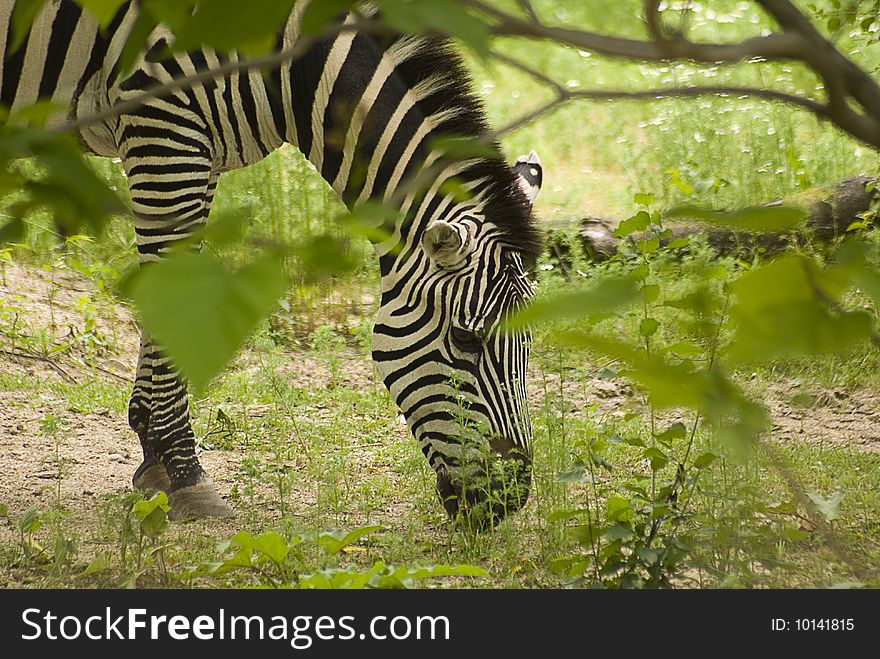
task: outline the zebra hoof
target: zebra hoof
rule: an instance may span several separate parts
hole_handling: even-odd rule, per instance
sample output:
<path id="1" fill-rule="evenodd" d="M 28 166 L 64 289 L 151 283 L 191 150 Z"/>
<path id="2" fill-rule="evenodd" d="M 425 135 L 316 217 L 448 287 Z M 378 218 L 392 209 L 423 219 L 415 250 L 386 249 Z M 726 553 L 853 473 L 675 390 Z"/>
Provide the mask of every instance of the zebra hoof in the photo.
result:
<path id="1" fill-rule="evenodd" d="M 149 496 L 159 491 L 169 492 L 171 485 L 170 480 L 163 465 L 157 462 L 144 462 L 139 466 L 134 475 L 132 481 L 134 489 L 145 491 Z"/>
<path id="2" fill-rule="evenodd" d="M 227 518 L 235 516 L 233 510 L 214 489 L 210 481 L 206 481 L 192 486 L 184 487 L 168 493 L 170 510 L 168 517 L 173 521 L 181 521 L 213 517 L 218 518 Z"/>

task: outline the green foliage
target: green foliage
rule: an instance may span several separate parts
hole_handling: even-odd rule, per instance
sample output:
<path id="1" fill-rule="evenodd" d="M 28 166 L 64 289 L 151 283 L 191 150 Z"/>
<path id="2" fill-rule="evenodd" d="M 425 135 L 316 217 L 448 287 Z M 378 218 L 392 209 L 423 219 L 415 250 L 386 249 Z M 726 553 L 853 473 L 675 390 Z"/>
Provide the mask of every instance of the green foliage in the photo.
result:
<path id="1" fill-rule="evenodd" d="M 120 8 L 128 0 L 76 0 L 79 5 L 97 19 L 99 24 L 102 29 L 108 26 Z"/>
<path id="2" fill-rule="evenodd" d="M 85 162 L 75 140 L 69 136 L 54 136 L 32 128 L 4 125 L 0 130 L 0 195 L 6 198 L 5 212 L 11 218 L 0 230 L 0 241 L 15 242 L 24 235 L 26 218 L 38 211 L 50 211 L 57 231 L 65 237 L 86 230 L 98 233 L 112 214 L 122 212 L 124 207 L 118 198 Z M 14 160 L 32 157 L 38 168 L 37 176 L 28 176 L 14 166 Z"/>
<path id="3" fill-rule="evenodd" d="M 619 307 L 627 305 L 635 301 L 637 294 L 637 281 L 631 277 L 603 279 L 590 289 L 572 292 L 564 292 L 554 296 L 537 300 L 511 320 L 508 326 L 512 328 L 521 327 L 534 323 L 546 323 L 566 319 L 587 319 L 591 316 L 608 313 Z"/>
<path id="4" fill-rule="evenodd" d="M 168 352 L 176 365 L 197 390 L 201 390 L 225 365 L 261 320 L 273 309 L 288 285 L 280 263 L 267 257 L 244 266 L 233 272 L 228 272 L 217 258 L 207 254 L 187 254 L 176 256 L 142 269 L 125 285 L 126 293 L 137 303 L 144 325 Z"/>
<path id="5" fill-rule="evenodd" d="M 384 530 L 383 526 L 373 525 L 359 528 L 351 532 L 347 533 L 340 531 L 323 533 L 318 536 L 317 543 L 324 553 L 329 556 L 336 555 L 345 548 L 353 544 L 362 538 L 370 534 Z"/>
<path id="6" fill-rule="evenodd" d="M 139 524 L 140 532 L 146 537 L 153 540 L 157 539 L 167 529 L 168 523 L 167 514 L 170 509 L 167 496 L 164 492 L 158 492 L 148 500 L 135 501 L 132 511 Z"/>
<path id="7" fill-rule="evenodd" d="M 695 532 L 702 510 L 691 508 L 705 474 L 732 457 L 746 461 L 768 427 L 769 412 L 746 394 L 733 369 L 739 364 L 788 356 L 808 357 L 865 344 L 872 335 L 872 319 L 865 311 L 847 311 L 843 295 L 859 280 L 872 290 L 873 281 L 864 251 L 848 243 L 833 265 L 822 266 L 814 257 L 787 255 L 768 264 L 738 271 L 717 265 L 707 265 L 703 285 L 684 294 L 671 292 L 672 284 L 658 277 L 659 266 L 680 246 L 662 246 L 664 215 L 650 210 L 653 196 L 639 194 L 634 202 L 647 207 L 619 225 L 617 236 L 632 236 L 634 242 L 604 268 L 615 274 L 599 276 L 599 282 L 636 281 L 634 289 L 616 291 L 614 287 L 595 283 L 583 290 L 548 296 L 537 303 L 529 321 L 536 326 L 550 325 L 544 337 L 568 347 L 585 349 L 624 366 L 615 373 L 637 384 L 646 396 L 648 436 L 617 433 L 602 427 L 574 440 L 574 466 L 561 470 L 557 478 L 585 498 L 585 506 L 555 510 L 547 520 L 566 523 L 581 552 L 556 559 L 550 566 L 572 583 L 619 587 L 674 587 L 703 552 L 715 557 L 716 542 L 728 543 L 721 530 Z M 799 212 L 748 209 L 734 214 L 702 213 L 706 221 L 755 229 L 764 226 L 792 228 L 802 218 Z M 623 482 L 600 475 L 616 469 L 608 456 L 609 446 L 627 446 L 644 467 L 644 472 Z M 781 534 L 791 541 L 803 539 L 794 528 L 762 525 L 761 543 Z M 601 321 L 585 322 L 597 304 L 616 314 L 607 314 L 617 330 L 610 336 Z M 828 500 L 809 495 L 824 516 L 833 520 L 841 497 Z M 677 421 L 663 428 L 658 421 L 662 409 L 681 417 L 686 409 L 694 416 L 690 422 Z M 632 338 L 620 337 L 620 322 L 631 328 Z M 677 340 L 683 326 L 693 333 L 691 340 Z M 735 514 L 747 516 L 747 506 Z"/>
<path id="8" fill-rule="evenodd" d="M 275 588 L 290 587 L 317 589 L 412 588 L 416 582 L 427 579 L 452 576 L 469 577 L 489 577 L 488 573 L 480 568 L 468 565 L 432 565 L 423 567 L 391 566 L 377 560 L 367 571 L 354 566 L 342 567 L 321 565 L 350 549 L 355 549 L 358 542 L 377 532 L 385 530 L 383 526 L 369 525 L 346 532 L 340 530 L 320 533 L 312 539 L 295 535 L 289 540 L 275 531 L 267 531 L 256 537 L 245 531 L 238 532 L 230 541 L 219 544 L 219 551 L 233 554 L 225 560 L 205 563 L 188 568 L 179 577 L 187 582 L 198 577 L 217 577 L 245 572 L 255 575 L 262 585 Z M 312 563 L 308 557 L 314 554 L 309 545 L 318 550 L 318 566 Z"/>
<path id="9" fill-rule="evenodd" d="M 315 34 L 325 27 L 336 17 L 348 11 L 356 4 L 357 0 L 323 0 L 319 2 L 309 2 L 303 13 L 301 21 L 301 30 L 303 34 L 310 35 Z"/>
<path id="10" fill-rule="evenodd" d="M 836 492 L 827 498 L 815 493 L 807 493 L 807 495 L 827 521 L 832 522 L 840 517 L 840 505 L 845 496 L 843 492 Z"/>
<path id="11" fill-rule="evenodd" d="M 731 310 L 732 321 L 736 330 L 736 337 L 726 352 L 731 358 L 740 361 L 752 361 L 771 358 L 781 355 L 799 355 L 812 356 L 831 351 L 844 351 L 869 339 L 872 329 L 871 316 L 863 311 L 846 311 L 839 306 L 839 301 L 849 284 L 845 271 L 839 268 L 822 269 L 814 261 L 802 256 L 788 256 L 776 260 L 769 264 L 744 273 L 731 288 L 737 300 Z"/>
<path id="12" fill-rule="evenodd" d="M 222 52 L 236 49 L 247 55 L 269 52 L 276 42 L 276 34 L 284 27 L 295 0 L 251 0 L 246 3 L 235 0 L 203 0 L 196 4 L 195 12 L 184 21 L 173 26 L 175 33 L 174 49 L 187 51 L 200 46 L 208 46 Z"/>
<path id="13" fill-rule="evenodd" d="M 308 343 L 327 363 L 334 384 L 344 365 L 349 312 L 375 293 L 373 255 L 365 241 L 350 242 L 344 232 L 384 242 L 396 214 L 371 203 L 345 216 L 327 187 L 300 157 L 281 151 L 256 168 L 224 174 L 205 242 L 217 255 L 161 276 L 142 290 L 150 315 L 172 316 L 167 329 L 179 339 L 171 355 L 210 363 L 181 367 L 208 397 L 193 406 L 199 424 L 213 414 L 224 429 L 207 443 L 247 451 L 235 481 L 254 523 L 266 524 L 260 503 L 267 487 L 281 503 L 284 531 L 236 535 L 222 550 L 224 560 L 202 562 L 204 537 L 167 526 L 167 502 L 133 495 L 115 500 L 95 556 L 77 568 L 85 580 L 123 578 L 112 585 L 167 585 L 178 581 L 165 560 L 196 560 L 199 570 L 179 579 L 228 584 L 309 587 L 412 587 L 425 577 L 489 575 L 473 565 L 447 566 L 451 560 L 495 565 L 493 585 L 559 583 L 543 571 L 548 558 L 564 583 L 609 586 L 692 585 L 695 570 L 707 585 L 825 584 L 824 577 L 805 576 L 785 552 L 814 556 L 822 576 L 827 566 L 804 510 L 747 449 L 767 427 L 767 411 L 753 401 L 757 381 L 788 375 L 797 359 L 811 373 L 857 372 L 870 383 L 874 313 L 862 308 L 880 300 L 870 215 L 852 227 L 855 236 L 838 252 L 787 256 L 770 263 L 714 263 L 699 240 L 671 239 L 662 223 L 673 214 L 701 215 L 705 221 L 744 230 L 795 229 L 800 221 L 794 212 L 753 207 L 758 203 L 876 166 L 874 155 L 804 114 L 754 101 L 723 98 L 650 105 L 572 106 L 504 140 L 505 151 L 516 155 L 538 145 L 558 185 L 548 186 L 538 215 L 620 214 L 635 190 L 656 189 L 632 198 L 638 210 L 618 227 L 617 235 L 631 239 L 620 258 L 596 269 L 577 261 L 570 277 L 589 286 L 540 300 L 520 321 L 536 326 L 534 353 L 542 369 L 554 360 L 560 391 L 545 390 L 539 406 L 541 442 L 536 442 L 536 484 L 530 508 L 486 539 L 452 534 L 447 545 L 434 537 L 441 523 L 423 457 L 405 442 L 385 442 L 399 430 L 385 392 L 316 387 L 277 376 L 279 352 L 263 332 L 241 359 L 251 370 L 206 386 L 275 301 L 268 288 L 281 289 L 280 264 L 252 266 L 252 245 L 271 243 L 296 283 L 291 299 L 274 315 L 298 326 L 285 337 L 288 346 Z M 0 265 L 23 259 L 81 273 L 101 291 L 74 308 L 82 324 L 54 329 L 29 326 L 24 302 L 13 294 L 0 299 L 0 337 L 8 350 L 46 359 L 111 355 L 112 338 L 96 322 L 121 272 L 135 260 L 131 230 L 90 243 L 80 232 L 98 232 L 119 201 L 96 188 L 94 180 L 125 186 L 120 171 L 75 158 L 68 142 L 7 126 L 0 142 L 5 171 L 0 184 L 8 203 Z M 555 75 L 570 88 L 591 84 L 772 84 L 789 91 L 812 91 L 816 81 L 784 65 L 760 63 L 700 71 L 692 63 L 637 65 L 508 39 L 493 45 Z M 177 34 L 177 48 L 191 42 L 265 53 L 287 2 L 245 4 L 206 0 L 142 0 L 143 10 L 122 61 L 129 69 L 152 28 L 162 20 Z M 872 545 L 876 461 L 797 445 L 798 467 L 811 478 L 808 495 L 821 514 L 859 547 Z M 398 27 L 459 35 L 478 53 L 485 52 L 485 27 L 458 2 L 378 1 Z M 17 527 L 27 564 L 56 574 L 74 560 L 74 539 L 60 530 L 60 513 L 24 512 Z M 77 414 L 124 409 L 124 386 L 59 385 L 3 372 L 3 383 L 64 403 Z M 588 4 L 535 0 L 540 16 L 643 38 L 627 3 Z M 845 51 L 876 43 L 876 0 L 829 2 L 816 10 Z M 542 99 L 542 91 L 507 68 L 476 71 L 496 126 Z M 767 27 L 741 2 L 690 11 L 695 37 L 718 42 Z M 418 504 L 403 531 L 385 533 L 374 543 L 372 523 L 353 532 L 302 533 L 302 528 L 327 528 L 327 513 L 366 524 L 392 508 L 382 487 Z M 607 418 L 591 385 L 598 380 L 631 383 L 637 388 L 620 420 Z M 290 518 L 293 464 L 317 484 L 306 498 L 319 502 Z M 315 32 L 352 1 L 310 2 L 303 25 Z M 12 34 L 19 42 L 42 1 L 17 2 Z M 431 145 L 459 157 L 487 155 L 482 145 L 452 140 Z M 360 432 L 389 447 L 348 453 L 353 418 Z M 105 25 L 120 0 L 80 0 Z M 16 117 L 38 127 L 55 108 L 44 103 Z M 64 412 L 41 412 L 45 435 L 57 438 Z M 565 400 L 564 386 L 587 390 L 587 404 Z M 543 288 L 559 288 L 558 269 L 539 272 Z M 409 567 L 439 552 L 455 553 L 436 566 Z M 207 323 L 208 344 L 193 341 L 191 328 Z M 876 66 L 876 49 L 855 53 L 868 68 Z M 232 320 L 200 312 L 207 306 L 232 310 Z M 406 464 L 405 485 L 382 472 Z M 352 475 L 354 463 L 370 471 L 367 485 Z M 684 203 L 691 209 L 662 214 L 656 208 Z M 71 237 L 61 247 L 42 226 Z M 240 29 L 234 36 L 221 29 L 219 16 Z M 362 322 L 357 334 L 367 342 L 370 324 Z M 254 351 L 269 365 L 256 371 Z M 698 209 L 748 207 L 727 213 Z M 35 538 L 52 533 L 44 548 Z M 732 20 L 714 21 L 709 10 Z"/>
<path id="14" fill-rule="evenodd" d="M 460 0 L 433 0 L 426 2 L 415 0 L 377 0 L 377 4 L 383 12 L 383 20 L 391 27 L 405 33 L 419 34 L 438 31 L 458 38 L 480 56 L 487 57 L 489 49 L 489 28 L 482 20 L 471 14 Z"/>
<path id="15" fill-rule="evenodd" d="M 466 565 L 434 565 L 416 568 L 405 566 L 390 566 L 379 560 L 369 570 L 361 571 L 353 568 L 337 569 L 328 569 L 301 576 L 298 587 L 309 589 L 412 589 L 418 581 L 443 577 L 453 576 L 479 578 L 489 578 L 489 573 L 478 567 Z"/>

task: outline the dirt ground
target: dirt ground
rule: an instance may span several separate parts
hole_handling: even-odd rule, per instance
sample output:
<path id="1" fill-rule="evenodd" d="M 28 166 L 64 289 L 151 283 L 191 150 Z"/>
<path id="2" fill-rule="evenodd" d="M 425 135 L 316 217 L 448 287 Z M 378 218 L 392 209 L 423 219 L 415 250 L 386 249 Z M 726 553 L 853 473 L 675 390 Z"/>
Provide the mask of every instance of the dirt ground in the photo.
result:
<path id="1" fill-rule="evenodd" d="M 135 435 L 129 429 L 124 415 L 104 410 L 87 413 L 75 411 L 66 399 L 22 391 L 0 391 L 0 504 L 7 506 L 12 521 L 31 505 L 44 511 L 56 501 L 58 477 L 55 454 L 58 447 L 64 458 L 60 497 L 72 516 L 85 515 L 104 494 L 123 492 L 130 488 L 130 478 L 140 461 L 140 449 Z M 824 447 L 840 447 L 858 451 L 880 453 L 880 391 L 810 389 L 805 399 L 798 383 L 781 382 L 770 387 L 767 403 L 773 415 L 773 438 L 785 441 L 807 442 Z M 0 336 L 0 375 L 73 382 L 96 377 L 109 385 L 127 390 L 137 357 L 138 336 L 134 322 L 123 306 L 105 307 L 98 322 L 103 331 L 116 333 L 117 356 L 98 365 L 104 370 L 95 370 L 71 354 L 45 359 L 22 353 L 4 336 Z M 0 299 L 20 309 L 20 323 L 30 328 L 53 327 L 56 333 L 82 325 L 76 303 L 92 284 L 76 275 L 7 265 L 4 281 L 0 281 Z M 621 382 L 598 379 L 573 387 L 568 397 L 577 413 L 597 404 L 596 415 L 622 415 L 635 404 L 630 388 Z M 210 450 L 200 456 L 222 494 L 228 492 L 240 459 L 234 451 Z M 41 419 L 49 413 L 65 424 L 61 448 L 41 428 Z M 322 366 L 304 354 L 292 354 L 290 359 L 303 361 L 302 371 L 319 380 L 327 377 Z M 369 363 L 345 369 L 343 377 L 372 387 Z M 539 398 L 544 376 L 534 371 L 532 395 Z M 0 542 L 9 541 L 13 524 L 0 524 Z"/>

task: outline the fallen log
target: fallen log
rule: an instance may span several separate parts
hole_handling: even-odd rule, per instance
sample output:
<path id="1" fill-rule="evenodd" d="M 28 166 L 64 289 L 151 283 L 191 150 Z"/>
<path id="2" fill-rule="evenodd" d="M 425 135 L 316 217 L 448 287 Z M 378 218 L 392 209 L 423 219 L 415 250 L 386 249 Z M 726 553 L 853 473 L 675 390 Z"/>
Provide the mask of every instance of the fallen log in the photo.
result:
<path id="1" fill-rule="evenodd" d="M 788 199 L 769 202 L 767 206 L 784 204 L 801 208 L 806 212 L 805 220 L 798 230 L 779 233 L 750 233 L 712 226 L 702 222 L 678 220 L 665 224 L 672 232 L 665 242 L 679 238 L 703 235 L 718 254 L 742 257 L 756 253 L 771 254 L 782 251 L 794 245 L 803 245 L 812 241 L 826 242 L 845 234 L 848 228 L 859 219 L 859 215 L 868 210 L 878 191 L 868 184 L 877 179 L 865 175 L 846 179 L 834 185 L 811 189 Z M 624 239 L 616 237 L 614 232 L 620 221 L 604 218 L 588 217 L 576 221 L 576 233 L 587 259 L 596 262 L 607 260 L 617 253 L 623 240 L 639 240 L 644 237 L 636 233 Z M 564 272 L 571 266 L 570 246 L 562 234 L 567 233 L 564 226 L 557 225 L 548 229 L 546 240 L 551 259 L 558 261 Z"/>

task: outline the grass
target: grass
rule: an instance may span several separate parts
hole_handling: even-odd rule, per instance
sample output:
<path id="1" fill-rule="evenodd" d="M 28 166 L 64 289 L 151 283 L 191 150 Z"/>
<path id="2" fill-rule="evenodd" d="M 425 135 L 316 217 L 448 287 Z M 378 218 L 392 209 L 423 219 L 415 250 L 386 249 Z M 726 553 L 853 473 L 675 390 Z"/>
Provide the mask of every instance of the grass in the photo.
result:
<path id="1" fill-rule="evenodd" d="M 137 461 L 136 441 L 121 423 L 129 391 L 104 373 L 80 369 L 76 386 L 56 375 L 32 379 L 5 372 L 0 388 L 10 398 L 9 415 L 26 414 L 43 400 L 40 448 L 47 480 L 25 480 L 38 490 L 40 528 L 17 539 L 23 505 L 11 504 L 5 528 L 0 521 L 0 579 L 5 585 L 52 586 L 162 586 L 257 585 L 268 577 L 252 570 L 193 576 L 192 567 L 209 565 L 230 555 L 216 546 L 244 529 L 255 536 L 274 530 L 301 549 L 302 558 L 289 559 L 292 574 L 303 576 L 318 570 L 365 572 L 378 560 L 394 566 L 470 565 L 487 570 L 489 578 L 450 576 L 434 584 L 483 587 L 557 587 L 570 583 L 573 576 L 560 567 L 560 560 L 585 555 L 572 520 L 559 519 L 559 512 L 584 507 L 592 496 L 586 486 L 561 482 L 556 475 L 570 469 L 585 445 L 600 437 L 649 437 L 641 398 L 620 378 L 608 377 L 589 354 L 537 344 L 533 362 L 532 389 L 535 430 L 535 480 L 530 505 L 491 534 L 473 534 L 450 527 L 433 491 L 433 476 L 372 371 L 361 340 L 324 327 L 294 346 L 266 323 L 228 370 L 193 407 L 193 421 L 208 468 L 237 510 L 236 520 L 172 524 L 155 543 L 146 539 L 138 550 L 126 487 L 100 488 L 89 497 L 77 491 L 82 472 L 95 477 L 100 465 L 82 464 L 74 429 L 83 416 L 110 425 L 106 433 Z M 804 530 L 803 512 L 772 468 L 755 456 L 744 462 L 724 458 L 709 469 L 694 496 L 695 517 L 682 532 L 694 548 L 679 586 L 827 586 L 855 580 L 812 529 Z M 786 442 L 778 448 L 803 479 L 808 490 L 828 497 L 838 491 L 845 493 L 834 531 L 862 563 L 870 565 L 880 550 L 880 535 L 877 531 L 879 454 Z M 600 474 L 600 503 L 647 473 L 638 449 L 621 442 L 609 444 L 605 457 L 610 467 Z M 318 546 L 318 538 L 334 529 L 353 530 L 373 525 L 384 527 L 331 556 Z M 700 449 L 723 451 L 701 432 Z"/>

